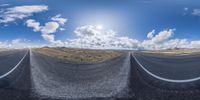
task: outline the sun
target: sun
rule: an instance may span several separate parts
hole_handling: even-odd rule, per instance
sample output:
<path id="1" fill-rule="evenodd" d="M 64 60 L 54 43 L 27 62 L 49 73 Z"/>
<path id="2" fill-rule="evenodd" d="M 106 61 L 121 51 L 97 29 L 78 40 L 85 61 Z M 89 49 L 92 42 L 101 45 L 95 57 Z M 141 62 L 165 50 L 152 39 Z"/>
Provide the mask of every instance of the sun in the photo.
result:
<path id="1" fill-rule="evenodd" d="M 96 28 L 100 30 L 103 29 L 103 25 L 96 25 Z"/>

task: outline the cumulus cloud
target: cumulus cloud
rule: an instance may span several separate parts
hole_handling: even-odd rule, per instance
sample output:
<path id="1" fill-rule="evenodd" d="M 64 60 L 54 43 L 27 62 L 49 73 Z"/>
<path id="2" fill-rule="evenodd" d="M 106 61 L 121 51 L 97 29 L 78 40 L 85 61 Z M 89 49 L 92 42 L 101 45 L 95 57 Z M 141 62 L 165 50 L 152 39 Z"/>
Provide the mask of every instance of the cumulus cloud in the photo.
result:
<path id="1" fill-rule="evenodd" d="M 84 25 L 86 26 L 77 27 L 74 32 L 77 36 L 82 37 L 89 37 L 93 36 L 102 37 L 109 37 L 107 38 L 111 37 L 114 37 L 116 34 L 117 33 L 112 30 L 99 29 L 98 26 L 99 25 Z"/>
<path id="2" fill-rule="evenodd" d="M 45 24 L 44 26 L 40 25 L 40 22 L 36 22 L 36 21 L 32 19 L 28 19 L 26 22 L 27 27 L 29 27 L 33 28 L 33 31 L 37 32 L 41 32 L 41 37 L 42 35 L 43 39 L 51 43 L 56 44 L 60 43 L 61 42 L 56 41 L 55 38 L 54 34 L 51 33 L 55 33 L 58 29 L 60 25 L 56 22 L 49 22 L 45 23 Z M 63 44 L 59 44 L 61 45 Z"/>
<path id="3" fill-rule="evenodd" d="M 40 23 L 35 21 L 36 20 L 30 19 L 26 21 L 27 27 L 32 27 L 35 32 L 40 31 L 41 27 L 40 28 Z"/>
<path id="4" fill-rule="evenodd" d="M 92 48 L 99 49 L 135 49 L 139 48 L 139 44 L 140 44 L 138 40 L 132 39 L 128 37 L 118 36 L 117 33 L 110 29 L 99 28 L 99 26 L 97 25 L 84 25 L 86 26 L 81 26 L 76 28 L 74 32 L 77 37 L 78 38 L 73 39 L 69 39 L 69 40 L 65 42 L 65 46 L 74 47 Z"/>
<path id="5" fill-rule="evenodd" d="M 76 34 L 76 38 L 72 39 L 67 39 L 62 41 L 60 40 L 55 40 L 55 35 L 51 33 L 55 32 L 59 29 L 55 24 L 55 29 L 53 24 L 49 26 L 48 21 L 43 27 L 39 24 L 33 24 L 35 23 L 39 23 L 34 20 L 27 20 L 27 21 L 27 26 L 34 28 L 32 29 L 36 28 L 35 30 L 42 33 L 41 35 L 43 39 L 53 44 L 49 46 L 60 46 L 69 47 L 80 48 L 101 49 L 119 49 L 140 50 L 140 49 L 147 50 L 161 50 L 165 49 L 184 48 L 200 48 L 200 40 L 191 41 L 187 39 L 185 39 L 173 38 L 173 34 L 175 33 L 175 29 L 169 29 L 161 31 L 157 33 L 156 34 L 156 30 L 150 31 L 147 35 L 147 39 L 140 41 L 139 40 L 130 38 L 126 36 L 119 36 L 116 31 L 115 33 L 113 30 L 107 29 L 99 29 L 97 26 L 93 25 L 88 25 L 77 27 L 74 31 L 75 36 Z M 24 39 L 15 39 L 11 41 L 0 42 L 0 47 L 9 48 L 20 48 L 41 47 L 41 45 L 39 45 L 31 44 L 31 41 Z M 44 27 L 49 27 L 54 28 L 51 30 L 47 30 L 49 29 Z M 149 35 L 148 37 L 149 34 L 154 34 L 150 36 Z M 28 25 L 29 22 L 30 25 Z M 44 30 L 46 31 L 41 31 Z"/>
<path id="6" fill-rule="evenodd" d="M 152 32 L 155 34 L 155 31 L 150 32 L 149 33 L 147 36 L 147 38 L 148 38 L 147 40 L 143 40 L 141 43 L 141 47 L 145 50 L 158 50 L 167 49 L 182 48 L 200 48 L 200 40 L 194 40 L 196 41 L 192 40 L 184 39 L 172 38 L 175 31 L 175 29 L 167 29 L 169 30 L 164 30 L 159 32 L 157 35 L 153 36 L 153 38 L 152 36 L 148 36 L 150 34 L 152 34 Z M 149 38 L 148 37 L 151 37 L 151 38 Z"/>
<path id="7" fill-rule="evenodd" d="M 154 36 L 156 37 L 152 37 L 151 40 L 152 42 L 157 43 L 161 43 L 167 40 L 171 37 L 172 37 L 172 36 L 174 33 L 175 29 L 168 29 L 170 30 L 165 30 L 160 32 L 156 35 Z"/>
<path id="8" fill-rule="evenodd" d="M 156 50 L 165 49 L 180 48 L 186 48 L 184 47 L 188 46 L 189 42 L 187 39 L 170 39 L 172 38 L 175 31 L 175 29 L 167 29 L 169 30 L 164 30 L 159 32 L 158 34 L 153 37 L 149 38 L 148 39 L 143 41 L 141 45 L 142 45 L 143 49 L 148 50 Z"/>
<path id="9" fill-rule="evenodd" d="M 114 31 L 110 29 L 103 28 L 99 28 L 99 26 L 97 25 L 88 25 L 77 27 L 74 31 L 74 33 L 76 37 L 73 39 L 67 39 L 63 41 L 59 40 L 55 40 L 55 35 L 51 33 L 55 33 L 59 29 L 61 28 L 59 28 L 61 24 L 57 22 L 48 22 L 43 26 L 41 26 L 39 22 L 36 22 L 35 20 L 29 19 L 31 20 L 27 20 L 27 25 L 28 27 L 32 27 L 35 31 L 38 31 L 42 33 L 41 37 L 42 36 L 44 40 L 48 41 L 56 46 L 60 46 L 71 47 L 80 48 L 101 49 L 126 49 L 137 50 L 141 49 L 146 50 L 159 50 L 163 49 L 184 48 L 200 48 L 200 41 L 190 41 L 186 39 L 181 39 L 175 38 L 174 40 L 173 36 L 175 32 L 175 29 L 169 29 L 163 30 L 157 33 L 156 34 L 156 30 L 154 30 L 150 31 L 147 35 L 147 39 L 140 41 L 136 39 L 130 38 L 126 36 L 120 36 Z"/>
<path id="10" fill-rule="evenodd" d="M 60 27 L 60 26 L 65 24 L 67 20 L 68 19 L 62 18 L 61 19 L 61 15 L 57 15 L 51 18 L 52 21 L 48 22 L 46 22 L 43 26 L 39 23 L 41 22 L 38 22 L 33 19 L 28 19 L 26 22 L 27 27 L 33 28 L 33 31 L 37 32 L 41 32 L 42 34 L 40 35 L 44 38 L 43 39 L 55 45 L 63 46 L 64 45 L 63 42 L 62 42 L 59 40 L 55 40 L 55 35 L 53 33 L 57 32 L 59 28 L 59 30 L 64 30 L 64 28 Z"/>
<path id="11" fill-rule="evenodd" d="M 41 27 L 40 22 L 38 22 L 33 19 L 29 19 L 26 21 L 27 27 L 29 27 L 34 28 L 32 29 L 36 32 L 40 31 L 41 32 L 44 34 L 46 34 L 55 33 L 59 27 L 59 24 L 56 22 L 48 22 L 44 24 L 46 25 L 42 26 Z"/>
<path id="12" fill-rule="evenodd" d="M 44 35 L 45 34 L 55 33 L 59 27 L 59 24 L 56 22 L 47 22 L 47 24 L 46 22 L 44 26 L 41 26 L 41 31 Z"/>
<path id="13" fill-rule="evenodd" d="M 59 14 L 51 18 L 52 21 L 55 21 L 62 25 L 64 25 L 67 21 L 67 19 L 66 18 L 62 18 L 61 15 L 62 14 Z"/>
<path id="14" fill-rule="evenodd" d="M 163 45 L 162 44 L 167 41 L 173 36 L 175 29 L 167 29 L 169 30 L 164 30 L 159 32 L 159 33 L 154 36 L 155 32 L 155 30 L 152 31 L 147 34 L 147 38 L 149 39 L 143 41 L 141 45 L 142 45 L 144 49 L 152 49 L 150 50 L 157 49 L 161 49 Z"/>
<path id="15" fill-rule="evenodd" d="M 0 18 L 0 23 L 5 23 L 12 22 L 18 19 L 23 19 L 25 18 L 33 15 L 33 13 L 37 13 L 41 12 L 46 11 L 48 10 L 48 6 L 44 5 L 27 5 L 23 6 L 17 6 L 9 8 L 3 9 L 1 9 Z"/>
<path id="16" fill-rule="evenodd" d="M 195 40 L 197 41 L 191 41 L 190 46 L 192 48 L 200 48 L 200 40 Z"/>

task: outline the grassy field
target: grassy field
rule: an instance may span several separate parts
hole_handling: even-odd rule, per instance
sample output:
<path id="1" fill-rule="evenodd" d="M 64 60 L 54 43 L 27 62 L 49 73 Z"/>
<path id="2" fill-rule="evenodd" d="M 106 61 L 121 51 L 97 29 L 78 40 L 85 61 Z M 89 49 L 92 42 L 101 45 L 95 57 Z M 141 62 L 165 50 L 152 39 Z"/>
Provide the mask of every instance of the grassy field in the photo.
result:
<path id="1" fill-rule="evenodd" d="M 196 54 L 200 54 L 200 49 L 172 49 L 168 50 L 161 50 L 147 51 L 142 51 L 145 53 L 153 53 L 158 54 L 171 55 L 183 55 Z"/>
<path id="2" fill-rule="evenodd" d="M 37 48 L 33 49 L 33 51 L 49 56 L 55 57 L 69 61 L 79 63 L 97 63 L 105 61 L 113 58 L 118 57 L 127 53 L 125 51 L 121 51 L 105 50 L 97 50 L 81 49 L 64 48 L 51 48 L 45 47 L 43 48 Z"/>
<path id="3" fill-rule="evenodd" d="M 9 49 L 4 48 L 0 48 L 0 52 L 3 51 L 8 51 Z"/>

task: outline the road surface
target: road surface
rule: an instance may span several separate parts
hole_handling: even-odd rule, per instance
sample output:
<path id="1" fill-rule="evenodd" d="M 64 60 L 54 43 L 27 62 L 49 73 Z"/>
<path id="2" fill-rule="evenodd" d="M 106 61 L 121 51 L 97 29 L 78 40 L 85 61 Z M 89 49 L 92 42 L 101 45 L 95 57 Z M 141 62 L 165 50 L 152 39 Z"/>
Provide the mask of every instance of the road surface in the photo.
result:
<path id="1" fill-rule="evenodd" d="M 22 59 L 25 54 L 27 50 L 10 50 L 8 51 L 4 51 L 0 52 L 0 76 L 1 76 L 8 72 L 17 65 L 18 62 Z"/>
<path id="2" fill-rule="evenodd" d="M 34 100 L 30 98 L 29 98 L 31 94 L 31 79 L 30 75 L 29 58 L 29 53 L 28 49 L 24 50 L 12 50 L 0 52 L 0 64 L 2 64 L 1 67 L 0 85 L 0 94 L 1 100 L 25 100 L 29 99 L 30 100 Z"/>
<path id="3" fill-rule="evenodd" d="M 101 98 L 110 98 L 116 96 L 120 96 L 128 93 L 123 93 L 128 87 L 128 85 L 130 65 L 129 61 L 130 61 L 129 55 L 127 55 L 115 58 L 111 60 L 100 63 L 94 64 L 76 64 L 57 59 L 58 58 L 51 57 L 37 53 L 38 52 L 31 51 L 30 61 L 31 63 L 31 69 L 33 80 L 33 82 L 35 93 L 44 97 L 61 98 L 67 98 L 67 99 L 71 98 L 75 99 L 86 98 L 91 98 L 95 99 L 100 97 Z"/>
<path id="4" fill-rule="evenodd" d="M 137 53 L 136 53 L 135 52 L 135 57 L 141 65 L 142 66 L 151 73 L 155 75 L 166 79 L 177 80 L 183 80 L 196 79 L 200 79 L 200 55 L 190 55 L 172 56 L 167 56 L 156 54 Z"/>
<path id="5" fill-rule="evenodd" d="M 14 65 L 18 64 L 18 67 L 8 75 L 10 79 L 14 80 L 10 86 L 0 88 L 0 94 L 1 100 L 72 100 L 70 99 L 77 100 L 83 99 L 86 100 L 148 100 L 200 100 L 200 92 L 199 85 L 195 88 L 192 89 L 188 88 L 184 90 L 164 88 L 169 84 L 163 84 L 164 80 L 163 82 L 157 81 L 156 84 L 149 84 L 143 76 L 152 76 L 147 73 L 145 74 L 140 72 L 141 67 L 133 56 L 137 57 L 141 64 L 147 63 L 148 65 L 155 64 L 149 59 L 157 60 L 160 68 L 161 72 L 165 72 L 162 68 L 163 65 L 157 58 L 164 60 L 164 59 L 170 59 L 172 58 L 155 55 L 149 55 L 137 54 L 122 56 L 102 63 L 92 64 L 76 64 L 68 62 L 52 57 L 46 56 L 35 52 L 31 52 L 24 55 L 24 59 L 20 63 L 16 60 L 16 64 L 10 63 Z M 194 58 L 198 58 L 198 55 L 194 56 L 173 57 L 172 59 L 176 59 L 177 63 L 170 60 L 166 60 L 169 62 L 163 62 L 170 65 L 171 63 L 180 65 L 184 57 L 186 57 L 185 59 L 193 61 L 193 63 L 197 63 Z M 157 75 L 159 75 L 165 78 L 169 78 L 181 80 L 183 79 L 192 78 L 191 75 L 187 75 L 179 74 L 179 78 L 175 77 L 171 77 L 175 75 L 161 74 L 156 73 L 152 70 L 148 69 L 148 70 Z M 13 55 L 19 56 L 26 52 L 26 51 L 12 51 L 10 56 Z M 2 58 L 7 57 L 9 53 L 2 53 L 1 56 Z M 164 68 L 168 73 L 172 73 L 170 69 Z M 162 84 L 163 87 L 157 87 L 157 84 Z M 177 68 L 173 68 L 177 70 L 189 71 Z M 12 57 L 8 60 L 12 62 Z M 149 81 L 153 81 L 156 79 L 152 79 Z M 16 59 L 18 57 L 12 56 Z M 155 67 L 154 65 L 149 67 Z M 148 66 L 144 67 L 147 68 Z M 9 71 L 9 69 L 6 70 Z"/>

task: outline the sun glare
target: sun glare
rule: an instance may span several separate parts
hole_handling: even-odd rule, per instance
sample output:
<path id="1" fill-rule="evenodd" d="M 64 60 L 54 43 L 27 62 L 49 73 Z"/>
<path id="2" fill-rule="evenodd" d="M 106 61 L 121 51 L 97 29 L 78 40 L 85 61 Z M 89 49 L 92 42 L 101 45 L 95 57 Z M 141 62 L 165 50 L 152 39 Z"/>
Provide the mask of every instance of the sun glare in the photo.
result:
<path id="1" fill-rule="evenodd" d="M 100 30 L 103 29 L 103 25 L 97 25 L 96 28 Z"/>

